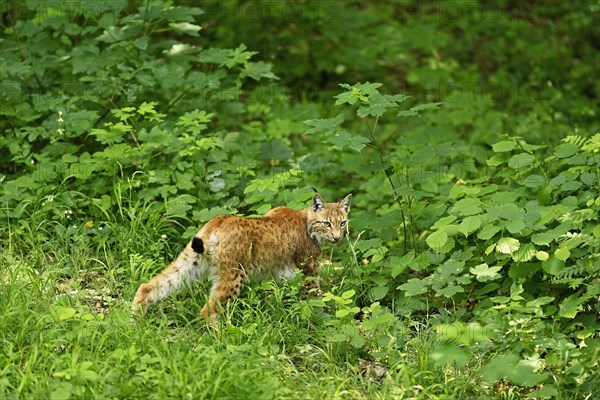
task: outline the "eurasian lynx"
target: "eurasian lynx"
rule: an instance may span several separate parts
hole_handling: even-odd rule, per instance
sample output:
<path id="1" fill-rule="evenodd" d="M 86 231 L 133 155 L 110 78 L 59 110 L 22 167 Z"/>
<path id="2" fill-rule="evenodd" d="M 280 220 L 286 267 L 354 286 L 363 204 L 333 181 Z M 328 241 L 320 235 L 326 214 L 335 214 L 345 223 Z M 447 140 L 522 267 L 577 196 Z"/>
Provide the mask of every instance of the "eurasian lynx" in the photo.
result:
<path id="1" fill-rule="evenodd" d="M 314 288 L 318 289 L 318 272 L 322 240 L 336 244 L 342 239 L 347 229 L 352 193 L 338 203 L 326 203 L 317 192 L 313 197 L 311 206 L 298 211 L 285 207 L 274 208 L 261 218 L 243 218 L 231 215 L 223 215 L 210 220 L 187 245 L 175 261 L 154 278 L 140 286 L 133 301 L 132 310 L 134 314 L 168 296 L 186 283 L 206 275 L 212 275 L 214 280 L 209 299 L 201 311 L 201 316 L 218 316 L 219 307 L 224 307 L 228 300 L 238 295 L 243 284 L 250 279 L 259 280 L 266 278 L 277 278 L 294 277 L 294 269 L 299 268 L 305 276 L 311 276 L 316 279 L 305 281 L 303 289 L 305 293 Z"/>

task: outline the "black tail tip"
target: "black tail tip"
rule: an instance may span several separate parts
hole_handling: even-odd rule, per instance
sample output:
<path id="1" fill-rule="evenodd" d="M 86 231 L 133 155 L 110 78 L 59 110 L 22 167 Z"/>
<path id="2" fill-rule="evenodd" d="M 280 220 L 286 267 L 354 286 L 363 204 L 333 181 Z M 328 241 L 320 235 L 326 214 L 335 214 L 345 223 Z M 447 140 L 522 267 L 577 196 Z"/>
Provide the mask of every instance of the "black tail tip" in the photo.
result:
<path id="1" fill-rule="evenodd" d="M 203 240 L 197 237 L 195 237 L 192 239 L 191 246 L 192 248 L 196 253 L 201 254 L 204 252 L 204 247 Z"/>

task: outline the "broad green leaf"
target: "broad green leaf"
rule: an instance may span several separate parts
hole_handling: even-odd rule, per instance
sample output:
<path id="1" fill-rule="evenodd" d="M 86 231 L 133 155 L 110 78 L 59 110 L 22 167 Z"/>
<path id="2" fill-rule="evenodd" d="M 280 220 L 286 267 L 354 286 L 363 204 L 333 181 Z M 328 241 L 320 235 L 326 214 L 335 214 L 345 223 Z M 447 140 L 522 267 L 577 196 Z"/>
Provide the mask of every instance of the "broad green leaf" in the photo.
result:
<path id="1" fill-rule="evenodd" d="M 531 236 L 531 240 L 534 244 L 539 245 L 547 245 L 554 240 L 558 238 L 559 237 L 553 233 L 555 232 L 549 231 L 544 231 L 546 232 L 541 232 L 533 235 Z"/>
<path id="2" fill-rule="evenodd" d="M 471 187 L 464 185 L 455 184 L 451 189 L 450 192 L 449 197 L 453 199 L 461 197 L 463 195 L 470 196 L 474 196 L 478 194 L 481 190 L 480 188 L 476 187 Z"/>
<path id="3" fill-rule="evenodd" d="M 50 307 L 50 313 L 53 318 L 58 321 L 62 321 L 71 319 L 76 316 L 77 312 L 74 308 L 56 305 Z"/>
<path id="4" fill-rule="evenodd" d="M 396 288 L 404 291 L 406 297 L 422 294 L 427 292 L 427 283 L 424 281 L 417 278 L 413 278 L 404 283 Z"/>
<path id="5" fill-rule="evenodd" d="M 432 228 L 437 229 L 452 224 L 458 218 L 455 216 L 452 215 L 444 217 L 436 221 Z"/>
<path id="6" fill-rule="evenodd" d="M 565 262 L 560 260 L 556 257 L 554 255 L 550 255 L 548 259 L 542 262 L 542 266 L 543 270 L 549 274 L 553 275 L 557 275 L 558 274 L 564 269 L 565 263 Z"/>
<path id="7" fill-rule="evenodd" d="M 336 131 L 338 127 L 344 120 L 343 114 L 339 114 L 335 117 L 330 119 L 318 119 L 306 120 L 302 122 L 305 124 L 312 127 L 306 131 L 307 134 L 316 133 L 332 133 Z"/>
<path id="8" fill-rule="evenodd" d="M 528 399 L 555 399 L 559 398 L 559 392 L 555 386 L 551 384 L 546 385 L 542 388 L 529 393 L 526 397 Z"/>
<path id="9" fill-rule="evenodd" d="M 558 260 L 565 261 L 569 258 L 570 254 L 570 252 L 568 248 L 564 247 L 559 247 L 554 253 L 555 256 Z"/>
<path id="10" fill-rule="evenodd" d="M 347 84 L 340 84 L 346 91 L 333 97 L 337 98 L 335 105 L 339 105 L 347 103 L 353 105 L 358 101 L 364 103 L 368 103 L 370 96 L 374 96 L 379 94 L 378 88 L 383 85 L 380 83 L 372 83 L 368 82 L 364 83 L 359 82 L 352 86 Z"/>
<path id="11" fill-rule="evenodd" d="M 477 198 L 466 198 L 464 199 L 458 200 L 449 212 L 460 214 L 458 215 L 466 216 L 471 215 L 478 214 L 482 211 L 481 206 L 481 201 Z"/>
<path id="12" fill-rule="evenodd" d="M 510 220 L 521 219 L 525 216 L 525 209 L 511 203 L 495 206 L 486 208 L 487 214 L 492 216 L 496 218 L 506 219 Z"/>
<path id="13" fill-rule="evenodd" d="M 438 109 L 441 104 L 442 106 L 443 102 L 436 102 L 434 103 L 428 103 L 420 104 L 411 108 L 410 110 L 416 112 L 433 109 Z"/>
<path id="14" fill-rule="evenodd" d="M 455 294 L 464 292 L 464 290 L 462 286 L 454 285 L 448 285 L 448 286 L 442 289 L 437 290 L 435 295 L 438 296 L 443 296 L 447 298 L 452 298 Z"/>
<path id="15" fill-rule="evenodd" d="M 360 152 L 370 140 L 360 135 L 351 135 L 348 131 L 341 130 L 333 134 L 331 134 L 326 137 L 326 141 L 332 144 L 334 149 L 340 150 L 344 150 L 349 149 Z"/>
<path id="16" fill-rule="evenodd" d="M 537 251 L 535 254 L 536 258 L 541 261 L 544 261 L 548 259 L 549 255 L 547 252 L 543 251 Z"/>
<path id="17" fill-rule="evenodd" d="M 475 275 L 477 280 L 481 282 L 485 282 L 493 280 L 500 278 L 500 276 L 498 273 L 502 268 L 501 266 L 497 267 L 490 267 L 485 263 L 470 268 L 470 272 Z"/>
<path id="18" fill-rule="evenodd" d="M 529 243 L 528 243 L 519 247 L 519 249 L 513 253 L 512 252 L 512 257 L 514 261 L 519 262 L 525 262 L 531 260 L 536 254 L 536 249 L 534 245 Z"/>
<path id="19" fill-rule="evenodd" d="M 513 282 L 510 288 L 510 296 L 511 300 L 516 301 L 522 300 L 524 298 L 520 295 L 524 292 L 523 284 L 517 282 Z"/>
<path id="20" fill-rule="evenodd" d="M 543 297 L 539 297 L 534 300 L 527 302 L 526 305 L 527 308 L 539 307 L 550 303 L 554 301 L 555 297 L 547 296 L 541 296 Z"/>
<path id="21" fill-rule="evenodd" d="M 564 143 L 556 147 L 554 153 L 556 157 L 560 158 L 564 158 L 569 157 L 575 154 L 579 151 L 579 149 L 577 145 L 573 143 Z"/>
<path id="22" fill-rule="evenodd" d="M 523 182 L 524 185 L 531 188 L 535 188 L 540 186 L 546 183 L 546 182 L 545 178 L 539 175 L 533 174 L 528 176 L 527 176 Z"/>
<path id="23" fill-rule="evenodd" d="M 370 298 L 371 296 L 372 301 L 377 301 L 382 299 L 386 296 L 389 291 L 389 287 L 387 286 L 375 286 L 369 290 Z"/>
<path id="24" fill-rule="evenodd" d="M 513 150 L 516 146 L 516 142 L 514 141 L 502 141 L 493 145 L 492 148 L 494 152 L 507 152 Z"/>
<path id="25" fill-rule="evenodd" d="M 199 36 L 198 32 L 202 29 L 201 26 L 192 24 L 187 22 L 180 22 L 178 23 L 170 23 L 169 26 L 174 29 L 173 30 L 177 32 L 186 34 L 193 37 L 199 37 Z"/>
<path id="26" fill-rule="evenodd" d="M 279 79 L 272 71 L 272 65 L 268 63 L 261 61 L 256 62 L 248 62 L 245 66 L 240 75 L 242 77 L 249 77 L 257 81 L 263 78 L 270 79 Z"/>
<path id="27" fill-rule="evenodd" d="M 519 169 L 527 166 L 531 164 L 535 161 L 535 157 L 533 155 L 526 153 L 522 153 L 515 155 L 508 160 L 508 166 L 513 169 Z"/>
<path id="28" fill-rule="evenodd" d="M 471 357 L 470 353 L 455 344 L 451 343 L 446 343 L 429 350 L 429 359 L 436 364 L 440 365 L 444 365 L 452 363 L 456 363 L 459 367 L 464 366 L 468 362 Z"/>
<path id="29" fill-rule="evenodd" d="M 483 240 L 487 240 L 491 238 L 497 233 L 499 232 L 501 228 L 499 226 L 487 224 L 479 232 L 477 236 L 479 239 Z"/>
<path id="30" fill-rule="evenodd" d="M 487 166 L 497 167 L 503 164 L 507 161 L 508 157 L 507 154 L 501 153 L 500 154 L 496 154 L 488 159 L 486 162 Z"/>
<path id="31" fill-rule="evenodd" d="M 536 262 L 531 263 L 525 262 L 516 262 L 511 265 L 509 269 L 509 276 L 514 280 L 525 278 L 529 276 L 537 271 L 541 269 L 541 265 Z M 515 254 L 519 253 L 523 247 L 513 254 L 513 260 Z"/>
<path id="32" fill-rule="evenodd" d="M 250 51 L 246 51 L 247 47 L 245 44 L 241 44 L 235 49 L 229 49 L 227 53 L 227 58 L 221 65 L 228 68 L 232 68 L 240 64 L 244 64 L 254 55 L 258 52 Z"/>
<path id="33" fill-rule="evenodd" d="M 526 364 L 520 363 L 520 357 L 515 354 L 509 354 L 495 357 L 478 370 L 479 372 L 488 383 L 492 383 L 499 380 L 506 378 L 513 384 L 525 386 L 534 386 L 546 380 L 550 374 L 536 374 L 534 368 Z"/>
<path id="34" fill-rule="evenodd" d="M 464 219 L 459 226 L 459 231 L 464 234 L 465 238 L 466 237 L 471 233 L 477 230 L 481 225 L 481 219 L 477 216 L 469 216 Z"/>
<path id="35" fill-rule="evenodd" d="M 446 243 L 448 239 L 448 234 L 442 231 L 436 231 L 431 234 L 426 238 L 426 242 L 430 248 L 436 251 L 439 251 Z"/>
<path id="36" fill-rule="evenodd" d="M 520 245 L 520 243 L 518 239 L 507 237 L 509 238 L 503 238 L 499 239 L 496 245 L 496 251 L 503 254 L 511 254 L 519 249 Z"/>
<path id="37" fill-rule="evenodd" d="M 582 308 L 583 299 L 579 293 L 574 293 L 562 301 L 559 307 L 559 312 L 558 314 L 560 317 L 573 319 Z"/>
<path id="38" fill-rule="evenodd" d="M 518 220 L 513 220 L 504 222 L 504 225 L 507 230 L 512 234 L 520 233 L 525 229 L 526 225 L 524 221 L 520 219 L 516 219 Z"/>

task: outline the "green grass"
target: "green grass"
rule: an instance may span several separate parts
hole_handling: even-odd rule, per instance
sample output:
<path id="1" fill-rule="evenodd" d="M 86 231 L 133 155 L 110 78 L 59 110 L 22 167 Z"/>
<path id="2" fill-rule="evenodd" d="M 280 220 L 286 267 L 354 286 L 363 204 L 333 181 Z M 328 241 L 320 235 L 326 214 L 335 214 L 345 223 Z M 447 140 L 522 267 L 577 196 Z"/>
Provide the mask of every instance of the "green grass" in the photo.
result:
<path id="1" fill-rule="evenodd" d="M 130 302 L 138 285 L 160 270 L 180 249 L 182 240 L 164 238 L 163 234 L 176 235 L 175 224 L 160 218 L 161 210 L 150 210 L 134 205 L 91 226 L 68 218 L 52 221 L 42 207 L 27 214 L 28 222 L 8 221 L 9 233 L 0 253 L 0 399 L 166 399 L 388 399 L 392 398 L 451 399 L 496 398 L 492 389 L 484 387 L 476 373 L 477 362 L 460 369 L 451 367 L 439 368 L 429 362 L 428 351 L 437 344 L 435 336 L 427 327 L 427 321 L 397 321 L 407 327 L 418 325 L 423 328 L 398 332 L 384 357 L 377 357 L 333 340 L 332 329 L 326 322 L 334 314 L 318 300 L 303 301 L 298 294 L 301 278 L 278 284 L 268 281 L 247 286 L 215 325 L 208 325 L 197 317 L 208 292 L 209 282 L 199 283 L 162 302 L 134 326 L 130 322 Z M 336 268 L 325 268 L 327 291 L 338 292 Z M 351 251 L 343 246 L 333 252 Z M 513 398 L 507 391 L 500 398 Z"/>

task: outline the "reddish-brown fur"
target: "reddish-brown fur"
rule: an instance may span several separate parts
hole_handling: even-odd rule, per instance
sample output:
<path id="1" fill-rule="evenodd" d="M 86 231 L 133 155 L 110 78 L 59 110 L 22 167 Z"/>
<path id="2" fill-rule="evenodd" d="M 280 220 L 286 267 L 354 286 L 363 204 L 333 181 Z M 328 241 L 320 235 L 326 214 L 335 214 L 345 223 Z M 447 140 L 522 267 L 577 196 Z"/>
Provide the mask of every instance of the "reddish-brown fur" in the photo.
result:
<path id="1" fill-rule="evenodd" d="M 203 240 L 195 246 L 201 253 L 194 251 L 191 240 L 178 258 L 157 276 L 148 282 L 140 286 L 133 301 L 132 313 L 138 314 L 141 309 L 157 302 L 185 284 L 207 274 L 214 276 L 214 282 L 209 299 L 200 314 L 205 317 L 218 315 L 219 307 L 224 307 L 228 300 L 238 295 L 242 286 L 250 279 L 279 278 L 293 276 L 293 272 L 297 267 L 307 276 L 318 278 L 318 270 L 321 251 L 321 243 L 323 239 L 331 243 L 337 243 L 346 233 L 351 195 L 336 203 L 325 203 L 319 194 L 314 194 L 312 206 L 302 210 L 295 210 L 285 207 L 274 208 L 261 218 L 245 218 L 229 215 L 220 216 L 211 220 L 197 233 L 196 238 Z M 305 281 L 305 292 L 318 287 L 318 279 Z"/>

